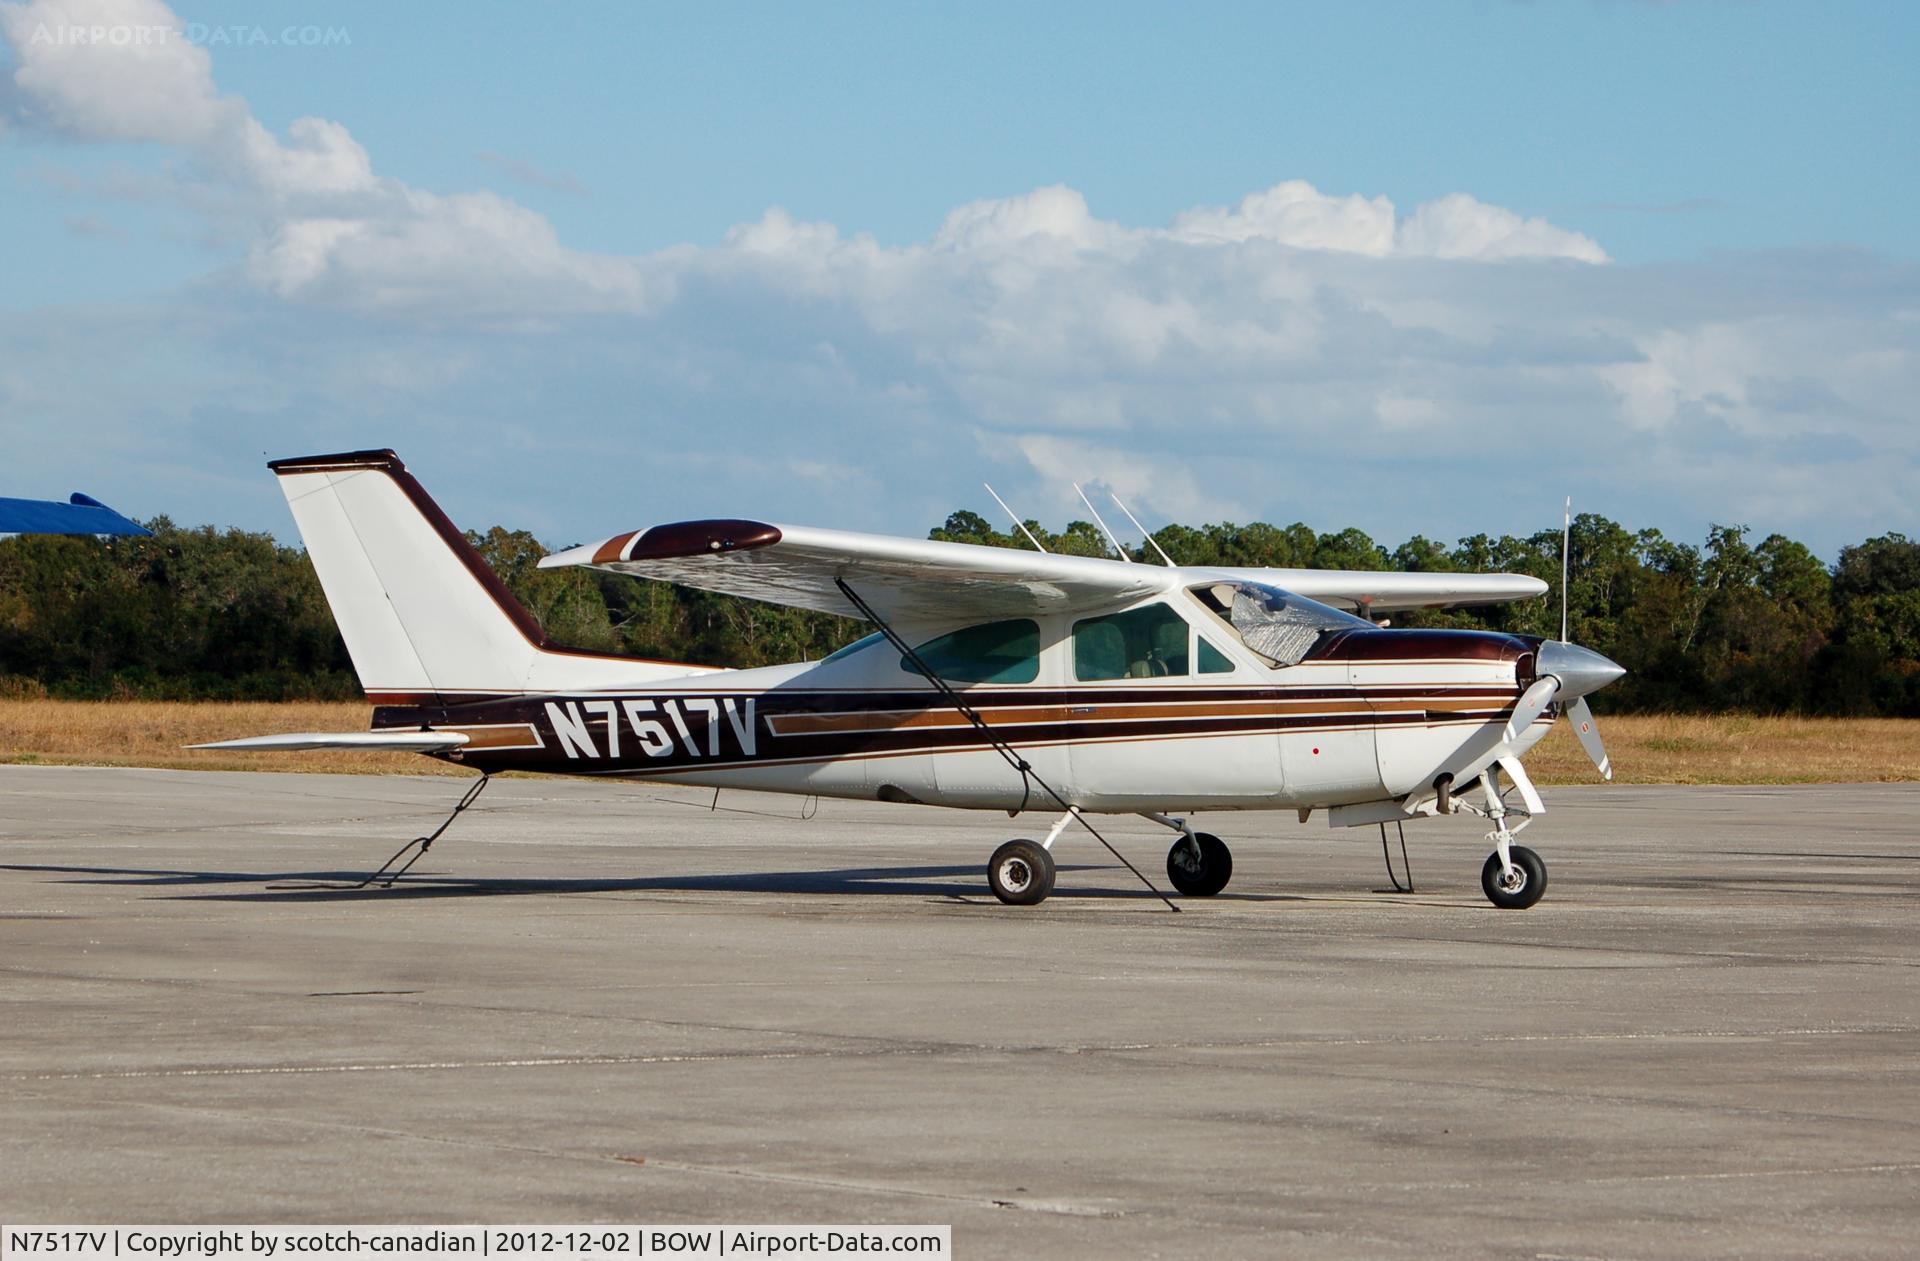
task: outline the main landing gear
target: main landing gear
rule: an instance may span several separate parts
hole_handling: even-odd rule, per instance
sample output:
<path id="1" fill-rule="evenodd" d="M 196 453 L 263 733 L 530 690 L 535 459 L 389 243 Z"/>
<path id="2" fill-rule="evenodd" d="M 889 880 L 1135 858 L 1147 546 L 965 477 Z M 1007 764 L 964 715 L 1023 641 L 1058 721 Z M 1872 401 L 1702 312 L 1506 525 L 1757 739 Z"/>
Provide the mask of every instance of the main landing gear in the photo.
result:
<path id="1" fill-rule="evenodd" d="M 996 898 L 1009 905 L 1036 905 L 1052 892 L 1057 872 L 1050 848 L 1078 812 L 1070 809 L 1040 842 L 1024 839 L 1008 841 L 995 850 L 988 864 L 988 882 Z M 1168 853 L 1167 876 L 1177 892 L 1189 897 L 1207 897 L 1220 893 L 1231 880 L 1233 866 L 1230 848 L 1215 835 L 1194 831 L 1186 820 L 1148 813 L 1144 817 L 1180 832 Z"/>
<path id="2" fill-rule="evenodd" d="M 1025 838 L 1007 842 L 996 849 L 988 865 L 988 879 L 995 896 L 1008 905 L 1034 905 L 1044 900 L 1051 892 L 1055 883 L 1056 867 L 1050 852 L 1040 844 Z"/>
<path id="3" fill-rule="evenodd" d="M 1178 892 L 1186 896 L 1207 897 L 1220 893 L 1230 881 L 1232 873 L 1232 857 L 1229 848 L 1215 834 L 1193 833 L 1175 841 L 1168 853 L 1167 864 L 1168 878 Z"/>
<path id="4" fill-rule="evenodd" d="M 1186 819 L 1144 812 L 1143 817 L 1181 833 L 1168 852 L 1167 871 L 1169 880 L 1178 892 L 1188 897 L 1209 897 L 1220 893 L 1230 882 L 1233 870 L 1231 850 L 1216 835 L 1194 831 Z"/>

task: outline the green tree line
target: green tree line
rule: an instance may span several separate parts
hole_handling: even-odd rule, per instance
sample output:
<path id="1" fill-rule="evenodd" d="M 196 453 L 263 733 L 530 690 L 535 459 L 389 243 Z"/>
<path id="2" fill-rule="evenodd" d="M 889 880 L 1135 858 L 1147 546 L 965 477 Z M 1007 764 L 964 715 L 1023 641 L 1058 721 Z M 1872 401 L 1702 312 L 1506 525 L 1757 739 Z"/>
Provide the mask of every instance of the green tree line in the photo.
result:
<path id="1" fill-rule="evenodd" d="M 1833 565 L 1778 533 L 1754 543 L 1746 526 L 1714 526 L 1699 546 L 1583 513 L 1572 525 L 1569 586 L 1572 638 L 1619 661 L 1630 673 L 1604 695 L 1615 710 L 1783 712 L 1920 717 L 1920 543 L 1891 533 L 1843 549 Z M 360 692 L 306 553 L 255 532 L 180 527 L 160 517 L 147 540 L 28 536 L 0 539 L 0 694 L 171 699 L 345 699 Z M 582 569 L 538 570 L 545 549 L 529 533 L 496 528 L 468 536 L 557 641 L 690 663 L 748 666 L 817 658 L 868 629 L 845 619 Z M 1178 564 L 1391 570 L 1523 572 L 1558 585 L 1561 531 L 1554 527 L 1524 537 L 1476 535 L 1447 544 L 1418 536 L 1390 549 L 1356 529 L 1319 534 L 1304 524 L 1164 526 L 1153 539 Z M 1541 601 L 1401 616 L 1395 624 L 1467 627 L 1558 635 L 1558 596 Z M 1027 548 L 1033 544 L 963 509 L 929 534 L 934 539 Z M 1050 552 L 1112 555 L 1095 526 L 1077 520 L 1058 533 L 1025 523 Z M 1158 561 L 1144 546 L 1131 553 L 1144 564 Z"/>

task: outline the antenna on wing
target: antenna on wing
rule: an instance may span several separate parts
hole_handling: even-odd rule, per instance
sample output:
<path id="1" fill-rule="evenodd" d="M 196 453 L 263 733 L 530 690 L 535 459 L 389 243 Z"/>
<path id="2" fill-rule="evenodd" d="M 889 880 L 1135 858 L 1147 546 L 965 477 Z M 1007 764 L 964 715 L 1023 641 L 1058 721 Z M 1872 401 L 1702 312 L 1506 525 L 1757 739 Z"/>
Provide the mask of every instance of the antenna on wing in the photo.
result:
<path id="1" fill-rule="evenodd" d="M 1562 604 L 1560 641 L 1565 644 L 1569 640 L 1568 607 L 1569 592 L 1568 587 L 1570 543 L 1571 500 L 1569 496 L 1566 501 L 1563 522 L 1563 533 L 1561 587 Z"/>
<path id="2" fill-rule="evenodd" d="M 1044 553 L 1048 550 L 1039 541 L 1026 527 L 1014 512 L 989 484 L 983 482 L 983 486 L 1014 522 L 1016 527 L 1034 546 L 1038 550 Z"/>
<path id="3" fill-rule="evenodd" d="M 1077 482 L 1073 483 L 1074 488 L 1102 531 L 1115 548 L 1121 560 L 1127 563 L 1133 563 L 1133 559 L 1114 533 L 1107 525 Z"/>
<path id="4" fill-rule="evenodd" d="M 1142 534 L 1146 542 L 1160 557 L 1168 567 L 1173 567 L 1174 563 L 1151 535 L 1118 497 L 1110 492 L 1110 496 L 1115 504 L 1129 520 Z"/>

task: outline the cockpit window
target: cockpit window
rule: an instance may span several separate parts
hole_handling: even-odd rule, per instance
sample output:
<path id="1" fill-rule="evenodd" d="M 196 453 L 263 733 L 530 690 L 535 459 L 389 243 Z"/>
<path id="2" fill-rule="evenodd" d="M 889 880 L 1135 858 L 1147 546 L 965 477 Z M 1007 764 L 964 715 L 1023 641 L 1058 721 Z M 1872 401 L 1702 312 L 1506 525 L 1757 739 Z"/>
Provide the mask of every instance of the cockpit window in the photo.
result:
<path id="1" fill-rule="evenodd" d="M 1324 635 L 1337 631 L 1372 628 L 1372 622 L 1266 584 L 1240 582 L 1216 584 L 1193 589 L 1193 595 L 1225 621 L 1249 649 L 1280 668 L 1303 660 Z"/>
<path id="2" fill-rule="evenodd" d="M 1037 678 L 1039 665 L 1039 628 L 1032 619 L 1009 619 L 960 629 L 917 646 L 916 653 L 931 671 L 948 682 L 968 682 L 1016 684 L 1033 682 Z M 912 673 L 919 673 L 903 654 L 900 668 Z"/>
<path id="3" fill-rule="evenodd" d="M 1189 674 L 1189 624 L 1164 602 L 1145 607 L 1075 622 L 1073 630 L 1075 677 L 1080 681 L 1181 676 Z"/>
<path id="4" fill-rule="evenodd" d="M 1235 667 L 1230 658 L 1205 637 L 1200 637 L 1198 643 L 1198 656 L 1199 672 L 1203 674 L 1232 673 Z"/>

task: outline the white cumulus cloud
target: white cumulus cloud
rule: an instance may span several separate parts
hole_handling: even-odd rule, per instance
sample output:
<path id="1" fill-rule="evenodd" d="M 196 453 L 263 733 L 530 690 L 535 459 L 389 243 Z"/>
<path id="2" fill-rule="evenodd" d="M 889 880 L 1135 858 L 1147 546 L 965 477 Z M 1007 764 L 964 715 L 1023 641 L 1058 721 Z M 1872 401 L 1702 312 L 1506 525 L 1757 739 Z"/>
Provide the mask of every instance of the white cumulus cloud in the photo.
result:
<path id="1" fill-rule="evenodd" d="M 305 117 L 278 134 L 217 86 L 207 53 L 182 41 L 143 48 L 37 39 L 60 26 L 180 25 L 158 0 L 35 0 L 0 4 L 0 29 L 16 54 L 5 105 L 14 128 L 78 142 L 149 143 L 167 151 L 166 177 L 92 186 L 78 176 L 58 186 L 66 197 L 164 197 L 204 219 L 234 264 L 178 300 L 185 311 L 0 320 L 0 402 L 45 432 L 191 467 L 209 447 L 258 451 L 263 433 L 288 434 L 281 448 L 423 443 L 455 462 L 511 450 L 494 489 L 574 510 L 582 476 L 618 448 L 635 470 L 679 471 L 651 482 L 649 517 L 733 510 L 821 517 L 789 496 L 810 478 L 856 488 L 826 514 L 846 524 L 916 529 L 969 501 L 983 473 L 1048 520 L 1075 510 L 1061 492 L 1071 480 L 1105 482 L 1146 513 L 1195 520 L 1258 515 L 1440 535 L 1511 524 L 1514 486 L 1555 486 L 1623 516 L 1679 510 L 1788 528 L 1799 520 L 1902 529 L 1920 462 L 1920 316 L 1918 269 L 1892 260 L 1811 254 L 1725 258 L 1697 265 L 1620 266 L 1584 234 L 1458 192 L 1402 211 L 1384 196 L 1322 191 L 1298 178 L 1146 226 L 1102 217 L 1079 191 L 1059 184 L 957 206 L 921 241 L 884 245 L 857 229 L 770 210 L 713 244 L 622 256 L 571 249 L 546 217 L 496 192 L 432 193 L 391 176 L 339 121 Z M 130 346 L 150 347 L 166 386 L 89 368 Z M 557 518 L 563 539 L 641 523 Z M 704 489 L 717 471 L 735 479 L 722 504 Z"/>
<path id="2" fill-rule="evenodd" d="M 71 138 L 88 141 L 142 141 L 174 145 L 198 145 L 239 125 L 247 117 L 243 103 L 219 95 L 213 81 L 210 54 L 182 36 L 179 18 L 161 0 L 36 0 L 0 5 L 0 30 L 10 42 L 18 65 L 13 77 L 17 98 L 28 106 L 28 122 Z"/>
<path id="3" fill-rule="evenodd" d="M 1420 205 L 1395 231 L 1396 248 L 1402 253 L 1443 258 L 1489 260 L 1553 257 L 1568 258 L 1590 263 L 1606 262 L 1608 258 L 1598 244 L 1583 234 L 1559 228 L 1539 218 L 1525 219 L 1508 209 L 1484 203 L 1464 193 L 1457 193 Z"/>
<path id="4" fill-rule="evenodd" d="M 217 90 L 208 51 L 186 39 L 179 17 L 159 0 L 28 0 L 0 5 L 0 25 L 18 60 L 11 84 L 16 121 L 74 141 L 148 142 L 179 150 L 196 163 L 204 181 L 192 198 L 201 209 L 217 203 L 221 220 L 252 223 L 247 273 L 270 292 L 366 308 L 426 306 L 490 317 L 521 313 L 530 302 L 546 311 L 644 306 L 646 286 L 635 261 L 575 252 L 562 245 L 545 217 L 489 192 L 439 196 L 376 174 L 370 155 L 343 124 L 314 116 L 296 119 L 280 137 L 255 118 L 243 100 Z"/>

